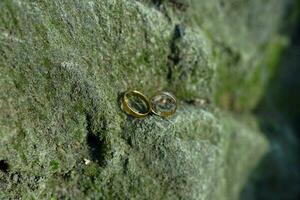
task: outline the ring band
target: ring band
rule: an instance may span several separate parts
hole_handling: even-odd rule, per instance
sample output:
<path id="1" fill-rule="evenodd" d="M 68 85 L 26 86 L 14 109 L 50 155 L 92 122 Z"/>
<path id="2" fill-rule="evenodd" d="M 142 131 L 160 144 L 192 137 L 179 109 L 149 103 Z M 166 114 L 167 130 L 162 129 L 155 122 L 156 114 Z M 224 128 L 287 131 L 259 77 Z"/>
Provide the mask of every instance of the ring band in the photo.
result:
<path id="1" fill-rule="evenodd" d="M 151 109 L 149 101 L 146 96 L 141 93 L 141 92 L 135 90 L 131 90 L 126 92 L 125 93 L 122 100 L 122 109 L 129 115 L 133 116 L 137 118 L 141 118 L 146 116 L 150 113 Z M 141 113 L 130 107 L 129 102 L 128 96 L 131 95 L 140 98 L 145 104 L 147 108 L 147 112 Z"/>
<path id="2" fill-rule="evenodd" d="M 162 93 L 158 93 L 156 96 L 152 97 L 150 104 L 151 112 L 159 116 L 166 117 L 168 117 L 172 115 L 176 112 L 177 108 L 177 102 L 175 97 L 171 94 L 167 92 L 160 92 Z M 162 106 L 171 106 L 173 103 L 173 108 L 167 108 L 170 110 L 159 111 L 159 108 Z"/>

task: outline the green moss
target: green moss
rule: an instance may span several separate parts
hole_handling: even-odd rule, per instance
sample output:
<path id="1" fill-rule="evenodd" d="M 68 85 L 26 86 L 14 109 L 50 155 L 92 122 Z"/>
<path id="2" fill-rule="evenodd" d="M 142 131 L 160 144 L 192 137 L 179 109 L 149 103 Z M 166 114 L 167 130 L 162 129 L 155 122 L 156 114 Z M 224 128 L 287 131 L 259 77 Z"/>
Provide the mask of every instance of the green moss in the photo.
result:
<path id="1" fill-rule="evenodd" d="M 266 46 L 262 47 L 264 53 L 255 57 L 251 60 L 245 61 L 241 58 L 239 54 L 235 54 L 230 50 L 223 48 L 217 50 L 216 56 L 220 61 L 215 81 L 215 101 L 224 108 L 230 110 L 234 110 L 239 112 L 251 109 L 253 109 L 261 98 L 266 88 L 266 85 L 275 73 L 283 51 L 287 45 L 287 38 L 276 35 L 277 36 L 272 37 Z"/>
<path id="2" fill-rule="evenodd" d="M 266 141 L 255 125 L 249 125 L 242 120 L 220 112 L 215 104 L 196 106 L 184 104 L 184 101 L 192 102 L 200 98 L 211 100 L 217 98 L 228 91 L 237 91 L 236 97 L 240 98 L 239 93 L 249 86 L 243 79 L 246 72 L 251 78 L 255 71 L 263 56 L 265 49 L 260 47 L 267 37 L 263 33 L 273 33 L 276 29 L 271 29 L 269 23 L 270 18 L 260 10 L 253 12 L 268 19 L 259 23 L 268 26 L 261 32 L 246 23 L 245 18 L 252 13 L 250 8 L 273 7 L 275 3 L 254 3 L 254 7 L 249 7 L 245 4 L 237 8 L 242 15 L 235 25 L 231 25 L 237 14 L 222 19 L 232 8 L 225 8 L 216 16 L 216 1 L 190 2 L 161 1 L 161 6 L 155 6 L 152 1 L 113 0 L 95 1 L 13 1 L 5 0 L 0 3 L 0 159 L 9 164 L 9 170 L 0 170 L 0 198 L 45 199 L 186 199 L 237 199 L 248 173 L 261 157 L 267 146 Z M 174 92 L 178 99 L 179 109 L 175 116 L 169 119 L 163 119 L 153 116 L 140 120 L 130 118 L 120 109 L 118 99 L 121 93 L 131 88 L 139 90 L 150 96 L 159 90 L 166 90 Z M 260 40 L 256 43 L 242 40 L 249 32 L 252 36 L 258 33 Z M 234 31 L 242 31 L 242 35 L 233 38 Z M 245 111 L 252 107 L 252 103 L 244 103 Z M 231 175 L 237 172 L 241 178 L 237 180 Z M 177 5 L 182 3 L 187 6 L 186 10 Z M 250 90 L 254 100 L 258 95 Z"/>
<path id="3" fill-rule="evenodd" d="M 211 98 L 212 94 L 212 84 L 211 84 L 214 73 L 214 68 L 212 60 L 211 49 L 211 45 L 205 34 L 199 29 L 188 29 L 177 24 L 173 35 L 179 34 L 183 34 L 175 37 L 171 47 L 172 51 L 171 58 L 169 65 L 169 88 L 174 92 L 177 97 L 183 100 L 191 100 L 197 98 Z M 177 33 L 181 31 L 183 33 Z"/>

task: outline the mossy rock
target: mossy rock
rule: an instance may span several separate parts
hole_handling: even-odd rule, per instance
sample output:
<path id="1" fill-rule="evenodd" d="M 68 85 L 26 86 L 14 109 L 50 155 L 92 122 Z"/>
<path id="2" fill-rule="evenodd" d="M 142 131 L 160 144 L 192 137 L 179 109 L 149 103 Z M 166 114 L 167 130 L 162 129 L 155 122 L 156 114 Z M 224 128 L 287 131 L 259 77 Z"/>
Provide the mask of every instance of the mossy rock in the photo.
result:
<path id="1" fill-rule="evenodd" d="M 230 51 L 237 52 L 243 59 L 243 66 L 253 63 L 257 66 L 262 56 L 268 55 L 264 44 L 274 44 L 267 36 L 276 35 L 277 18 L 270 29 L 269 21 L 272 16 L 260 11 L 254 13 L 267 19 L 259 23 L 267 26 L 258 31 L 243 20 L 251 8 L 245 4 L 240 11 L 242 15 L 236 26 L 242 25 L 244 33 L 253 32 L 263 38 L 257 43 L 242 40 L 242 36 L 228 38 L 234 31 L 215 39 L 222 30 L 229 30 L 234 17 L 219 22 L 213 11 L 199 15 L 194 13 L 208 6 L 215 7 L 216 0 L 199 2 L 113 0 L 71 1 L 13 1 L 5 0 L 0 2 L 0 176 L 0 199 L 145 199 L 237 199 L 249 173 L 267 149 L 267 141 L 260 132 L 253 117 L 246 113 L 238 115 L 221 111 L 219 107 L 228 108 L 218 101 L 220 94 L 232 94 L 218 85 L 228 85 L 227 89 L 241 91 L 253 86 L 262 92 L 265 80 L 254 85 L 231 80 L 241 80 L 243 73 L 257 74 L 257 68 L 244 68 L 233 62 L 231 69 L 226 61 L 236 59 Z M 151 116 L 140 120 L 129 117 L 120 108 L 118 99 L 126 89 L 137 89 L 149 96 L 160 90 L 172 91 L 179 100 L 178 110 L 175 116 L 167 119 Z M 239 103 L 242 108 L 230 110 L 249 111 L 260 96 L 260 92 L 250 90 L 251 102 Z M 274 0 L 263 3 L 254 0 L 256 7 L 276 6 Z M 220 40 L 224 42 L 227 51 L 222 51 Z M 208 18 L 204 25 L 198 18 Z M 273 68 L 266 68 L 267 73 L 272 74 Z M 237 102 L 245 101 L 235 94 Z M 249 52 L 255 52 L 255 56 L 248 58 Z M 227 74 L 237 74 L 228 78 Z M 219 30 L 209 28 L 218 26 Z M 225 63 L 225 68 L 219 63 Z M 230 11 L 220 9 L 226 13 Z"/>

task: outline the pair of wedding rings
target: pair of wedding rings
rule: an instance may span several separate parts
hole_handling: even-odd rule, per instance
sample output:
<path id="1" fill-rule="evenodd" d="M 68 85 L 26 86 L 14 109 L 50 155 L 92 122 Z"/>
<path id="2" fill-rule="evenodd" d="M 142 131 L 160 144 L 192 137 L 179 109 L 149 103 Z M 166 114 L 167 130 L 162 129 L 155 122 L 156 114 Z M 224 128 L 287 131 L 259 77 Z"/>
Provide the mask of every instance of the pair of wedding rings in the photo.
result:
<path id="1" fill-rule="evenodd" d="M 177 103 L 175 97 L 169 93 L 167 92 L 161 92 L 152 97 L 150 101 L 148 99 L 145 95 L 138 91 L 134 90 L 131 90 L 124 93 L 121 106 L 124 111 L 129 115 L 133 116 L 137 118 L 142 118 L 146 116 L 151 113 L 153 113 L 159 116 L 164 117 L 168 117 L 172 115 L 176 112 L 177 107 Z"/>

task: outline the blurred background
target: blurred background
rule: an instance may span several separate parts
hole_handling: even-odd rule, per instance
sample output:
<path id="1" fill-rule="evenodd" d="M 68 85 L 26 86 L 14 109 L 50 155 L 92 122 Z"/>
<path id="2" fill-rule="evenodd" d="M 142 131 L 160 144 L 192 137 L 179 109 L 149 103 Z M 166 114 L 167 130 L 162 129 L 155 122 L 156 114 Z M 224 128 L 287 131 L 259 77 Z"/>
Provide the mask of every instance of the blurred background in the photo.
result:
<path id="1" fill-rule="evenodd" d="M 300 1 L 296 0 L 291 4 L 287 13 L 286 19 L 291 19 L 289 24 L 288 20 L 283 25 L 281 32 L 291 38 L 288 46 L 284 51 L 281 59 L 279 63 L 277 71 L 269 83 L 264 97 L 254 111 L 260 121 L 261 128 L 268 138 L 271 144 L 270 150 L 253 174 L 248 184 L 242 194 L 242 199 L 246 200 L 253 199 L 263 200 L 267 199 L 278 200 L 287 200 L 300 199 L 300 161 L 299 157 L 300 149 L 299 143 L 300 133 L 300 20 L 299 16 L 300 6 Z"/>

